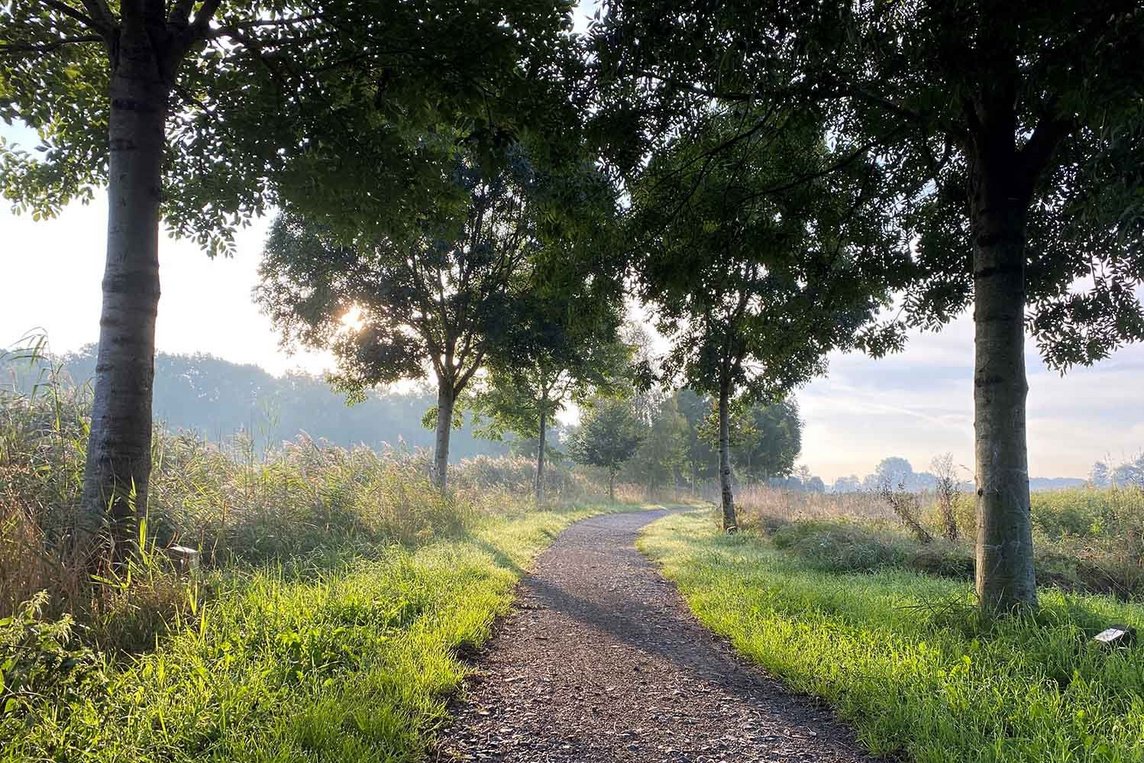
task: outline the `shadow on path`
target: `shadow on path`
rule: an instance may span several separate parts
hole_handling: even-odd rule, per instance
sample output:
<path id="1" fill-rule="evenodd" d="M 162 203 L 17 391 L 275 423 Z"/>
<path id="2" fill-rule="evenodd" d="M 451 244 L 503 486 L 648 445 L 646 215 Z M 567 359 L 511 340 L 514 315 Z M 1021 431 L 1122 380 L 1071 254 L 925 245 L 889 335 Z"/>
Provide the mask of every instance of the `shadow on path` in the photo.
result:
<path id="1" fill-rule="evenodd" d="M 629 761 L 706 763 L 712 761 L 864 761 L 849 730 L 811 700 L 793 695 L 736 656 L 730 648 L 699 625 L 688 612 L 677 592 L 633 546 L 641 527 L 668 512 L 657 510 L 594 517 L 571 526 L 539 559 L 536 570 L 521 582 L 517 608 L 503 621 L 483 655 L 463 701 L 454 708 L 456 718 L 437 751 L 438 761 Z"/>

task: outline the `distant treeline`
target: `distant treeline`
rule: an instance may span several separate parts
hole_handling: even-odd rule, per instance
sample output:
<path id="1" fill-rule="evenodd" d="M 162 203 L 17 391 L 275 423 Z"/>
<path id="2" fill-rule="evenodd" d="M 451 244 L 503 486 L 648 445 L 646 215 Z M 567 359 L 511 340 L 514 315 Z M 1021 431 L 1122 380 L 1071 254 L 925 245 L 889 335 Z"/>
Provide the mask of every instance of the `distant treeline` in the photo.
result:
<path id="1" fill-rule="evenodd" d="M 876 492 L 882 484 L 912 492 L 931 491 L 936 488 L 939 476 L 929 471 L 916 472 L 910 462 L 904 458 L 895 456 L 883 459 L 875 468 L 874 472 L 862 478 L 854 475 L 837 478 L 830 487 L 830 493 L 840 493 L 866 491 Z M 1030 491 L 1043 491 L 1064 489 L 1085 484 L 1085 479 L 1065 477 L 1032 477 L 1029 481 Z M 969 466 L 956 464 L 949 455 L 948 475 L 967 490 L 972 489 L 973 473 Z M 1103 464 L 1098 463 L 1094 470 L 1095 475 Z M 936 468 L 942 456 L 934 458 Z M 1143 466 L 1140 474 L 1144 474 Z"/>
<path id="2" fill-rule="evenodd" d="M 365 401 L 351 406 L 321 378 L 300 372 L 276 377 L 253 364 L 238 364 L 208 355 L 175 355 L 159 352 L 155 358 L 154 417 L 174 429 L 192 430 L 205 438 L 219 440 L 243 431 L 249 434 L 259 450 L 296 437 L 301 432 L 343 447 L 363 444 L 373 447 L 432 448 L 434 434 L 421 423 L 425 414 L 436 402 L 435 392 L 424 390 L 400 393 L 369 392 Z M 75 353 L 33 360 L 0 356 L 0 386 L 28 394 L 58 373 L 65 382 L 84 385 L 93 377 L 95 365 L 94 348 L 89 346 Z M 477 437 L 467 416 L 463 426 L 453 433 L 450 454 L 452 461 L 479 455 L 499 455 L 509 452 L 509 444 Z"/>

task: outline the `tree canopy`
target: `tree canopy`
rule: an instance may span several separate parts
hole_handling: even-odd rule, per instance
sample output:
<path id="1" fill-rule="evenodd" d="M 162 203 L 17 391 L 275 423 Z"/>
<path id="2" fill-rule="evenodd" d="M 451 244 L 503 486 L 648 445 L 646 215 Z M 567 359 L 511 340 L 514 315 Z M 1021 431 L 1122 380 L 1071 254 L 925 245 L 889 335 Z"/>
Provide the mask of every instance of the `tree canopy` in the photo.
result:
<path id="1" fill-rule="evenodd" d="M 1139 65 L 1144 48 L 1144 9 L 1130 0 L 1052 3 L 1010 3 L 993 0 L 887 3 L 814 2 L 728 3 L 679 9 L 669 4 L 617 1 L 593 33 L 600 110 L 596 129 L 612 139 L 609 157 L 617 166 L 631 168 L 710 112 L 749 107 L 759 114 L 722 145 L 731 148 L 755 132 L 778 107 L 823 111 L 843 169 L 860 160 L 874 161 L 886 172 L 881 206 L 912 246 L 903 322 L 936 328 L 973 301 L 976 327 L 975 409 L 979 516 L 977 586 L 982 606 L 994 612 L 1035 605 L 1025 423 L 1024 331 L 1034 334 L 1048 363 L 1063 368 L 1101 358 L 1118 345 L 1144 337 L 1144 311 L 1134 289 L 1140 283 L 1144 203 L 1139 194 L 1144 142 L 1144 76 Z"/>
<path id="2" fill-rule="evenodd" d="M 579 427 L 571 438 L 570 452 L 574 460 L 582 464 L 604 469 L 608 476 L 609 498 L 614 499 L 615 480 L 622 466 L 634 456 L 646 434 L 634 412 L 630 401 L 616 397 L 599 397 L 593 400 L 582 416 Z"/>
<path id="3" fill-rule="evenodd" d="M 508 340 L 513 304 L 538 246 L 535 218 L 527 198 L 534 178 L 523 160 L 490 177 L 471 161 L 459 159 L 451 177 L 462 203 L 449 203 L 422 212 L 412 229 L 379 236 L 364 231 L 345 243 L 331 228 L 287 213 L 277 219 L 268 237 L 257 298 L 283 332 L 285 340 L 333 350 L 340 366 L 333 380 L 351 392 L 432 373 L 438 385 L 436 479 L 444 490 L 449 434 L 458 397 L 482 367 L 492 347 Z"/>
<path id="4" fill-rule="evenodd" d="M 631 184 L 632 210 L 629 219 L 634 277 L 639 297 L 653 305 L 662 330 L 672 340 L 664 371 L 682 377 L 690 388 L 715 395 L 721 428 L 724 523 L 728 529 L 736 525 L 731 493 L 729 407 L 740 394 L 752 400 L 777 398 L 823 371 L 826 353 L 856 345 L 888 298 L 887 282 L 905 257 L 887 237 L 875 204 L 880 170 L 875 164 L 855 161 L 844 171 L 825 172 L 838 160 L 813 116 L 785 114 L 759 124 L 753 134 L 741 136 L 738 129 L 749 112 L 701 117 L 694 128 L 652 156 L 648 167 Z M 871 332 L 866 338 L 873 347 L 878 337 Z"/>

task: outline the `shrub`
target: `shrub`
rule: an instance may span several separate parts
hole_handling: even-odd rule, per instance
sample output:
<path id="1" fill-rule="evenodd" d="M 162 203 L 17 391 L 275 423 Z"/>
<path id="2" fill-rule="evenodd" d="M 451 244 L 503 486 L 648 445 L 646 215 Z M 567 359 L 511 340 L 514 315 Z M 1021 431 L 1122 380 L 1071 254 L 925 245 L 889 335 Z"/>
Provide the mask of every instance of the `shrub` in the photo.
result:
<path id="1" fill-rule="evenodd" d="M 891 566 L 904 566 L 908 553 L 903 545 L 890 538 L 875 538 L 871 531 L 855 525 L 819 522 L 805 522 L 786 526 L 775 530 L 771 537 L 775 546 L 803 558 L 814 567 L 829 571 L 846 571 L 867 572 Z"/>
<path id="2" fill-rule="evenodd" d="M 11 738 L 23 723 L 26 716 L 40 712 L 46 707 L 57 705 L 67 708 L 72 702 L 89 695 L 92 683 L 98 683 L 103 678 L 95 652 L 75 643 L 74 624 L 70 616 L 65 615 L 55 621 L 44 617 L 47 592 L 40 592 L 23 604 L 9 617 L 0 619 L 0 737 Z"/>
<path id="3" fill-rule="evenodd" d="M 921 520 L 921 506 L 919 497 L 916 493 L 906 490 L 903 483 L 893 485 L 888 477 L 883 477 L 878 486 L 878 494 L 885 503 L 889 505 L 904 527 L 908 529 L 915 539 L 924 544 L 929 544 L 933 539 L 932 534 L 923 527 Z"/>
<path id="4" fill-rule="evenodd" d="M 959 530 L 955 508 L 961 494 L 959 474 L 951 453 L 945 453 L 934 458 L 931 462 L 931 468 L 936 478 L 935 494 L 938 513 L 943 536 L 950 542 L 956 542 L 959 538 Z"/>
<path id="5" fill-rule="evenodd" d="M 901 568 L 946 577 L 965 579 L 973 577 L 973 556 L 965 546 L 940 540 L 922 543 L 886 526 L 840 520 L 830 521 L 816 520 L 790 523 L 773 523 L 765 529 L 774 546 L 800 558 L 813 568 L 829 572 L 871 572 L 891 568 Z"/>

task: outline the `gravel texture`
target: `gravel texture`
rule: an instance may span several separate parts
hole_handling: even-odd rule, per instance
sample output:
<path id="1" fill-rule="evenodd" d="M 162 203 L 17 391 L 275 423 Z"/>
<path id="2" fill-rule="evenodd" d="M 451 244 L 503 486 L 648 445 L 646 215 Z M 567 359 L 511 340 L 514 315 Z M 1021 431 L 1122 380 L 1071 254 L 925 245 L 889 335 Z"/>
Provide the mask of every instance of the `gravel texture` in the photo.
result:
<path id="1" fill-rule="evenodd" d="M 453 707 L 454 724 L 444 733 L 435 757 L 439 761 L 588 761 L 595 763 L 618 761 L 709 763 L 715 761 L 865 761 L 850 731 L 812 700 L 791 694 L 763 673 L 739 659 L 730 647 L 697 623 L 672 585 L 633 546 L 640 528 L 666 512 L 649 511 L 599 516 L 573 525 L 541 556 L 533 573 L 522 579 L 515 610 L 503 620 L 481 656 L 463 697 Z"/>

